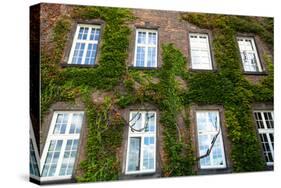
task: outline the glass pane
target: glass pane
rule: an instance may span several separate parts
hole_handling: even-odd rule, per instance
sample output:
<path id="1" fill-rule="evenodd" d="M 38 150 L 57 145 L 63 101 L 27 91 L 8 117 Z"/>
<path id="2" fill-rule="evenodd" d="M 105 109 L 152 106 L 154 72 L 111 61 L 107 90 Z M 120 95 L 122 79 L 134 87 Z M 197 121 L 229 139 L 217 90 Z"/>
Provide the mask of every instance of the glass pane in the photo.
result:
<path id="1" fill-rule="evenodd" d="M 60 176 L 69 175 L 73 174 L 72 173 L 73 168 L 75 161 L 77 150 L 77 146 L 78 140 L 76 139 L 72 139 L 74 140 L 67 140 L 67 142 L 64 154 L 60 171 Z"/>
<path id="2" fill-rule="evenodd" d="M 138 130 L 142 129 L 142 113 L 140 112 L 131 112 L 131 117 L 130 124 L 134 129 Z"/>
<path id="3" fill-rule="evenodd" d="M 198 138 L 199 151 L 199 155 L 201 156 L 205 155 L 209 147 L 210 141 L 209 137 L 206 135 L 199 135 Z M 200 158 L 200 163 L 201 167 L 204 166 L 209 166 L 211 164 L 210 160 L 210 156 L 206 156 L 208 157 L 205 157 L 201 159 Z"/>
<path id="4" fill-rule="evenodd" d="M 148 47 L 147 60 L 147 67 L 155 67 L 156 65 L 156 48 L 154 47 Z"/>
<path id="5" fill-rule="evenodd" d="M 85 60 L 85 64 L 93 64 L 95 63 L 95 59 L 97 50 L 97 44 L 88 44 L 88 47 Z"/>
<path id="6" fill-rule="evenodd" d="M 89 29 L 88 27 L 80 27 L 79 34 L 78 35 L 78 39 L 81 40 L 87 40 L 87 37 Z"/>
<path id="7" fill-rule="evenodd" d="M 213 159 L 213 165 L 217 166 L 224 165 L 223 152 L 223 148 L 221 148 L 221 140 L 220 136 L 218 136 L 212 150 L 210 155 L 212 155 Z"/>
<path id="8" fill-rule="evenodd" d="M 155 157 L 154 158 L 155 152 L 154 141 L 154 137 L 145 137 L 144 139 L 143 156 L 143 169 L 146 170 L 151 169 L 149 170 L 154 169 Z"/>
<path id="9" fill-rule="evenodd" d="M 129 145 L 128 162 L 127 160 L 128 166 L 128 171 L 135 171 L 140 170 L 140 150 L 141 138 L 137 137 L 133 137 L 129 139 Z"/>
<path id="10" fill-rule="evenodd" d="M 85 47 L 85 43 L 83 43 L 77 42 L 75 48 L 72 60 L 72 64 L 82 64 L 82 59 Z"/>
<path id="11" fill-rule="evenodd" d="M 260 112 L 255 112 L 254 115 L 255 115 L 255 119 L 257 124 L 258 129 L 263 129 L 264 127 L 264 126 L 261 114 Z"/>
<path id="12" fill-rule="evenodd" d="M 145 131 L 148 132 L 154 132 L 155 130 L 155 125 L 156 127 L 155 122 L 155 113 L 153 112 L 150 112 L 146 113 L 147 128 Z"/>
<path id="13" fill-rule="evenodd" d="M 146 42 L 146 32 L 138 32 L 138 36 L 137 43 L 140 44 L 145 44 Z"/>
<path id="14" fill-rule="evenodd" d="M 136 62 L 136 66 L 139 67 L 144 67 L 145 52 L 145 48 L 143 47 L 137 47 Z"/>
<path id="15" fill-rule="evenodd" d="M 62 143 L 64 141 L 60 140 L 52 140 L 50 143 L 49 148 L 47 153 L 47 157 L 46 157 L 43 169 L 43 173 L 42 176 L 54 176 L 57 166 L 58 159 L 60 154 Z"/>
<path id="16" fill-rule="evenodd" d="M 198 131 L 211 132 L 216 132 L 220 129 L 219 128 L 218 122 L 219 124 L 218 113 L 216 112 L 196 112 L 197 121 Z"/>
<path id="17" fill-rule="evenodd" d="M 78 113 L 74 113 L 76 114 L 73 114 L 71 122 L 70 130 L 69 133 L 72 134 L 79 134 L 81 129 L 83 117 L 83 114 Z"/>
<path id="18" fill-rule="evenodd" d="M 149 32 L 148 37 L 148 44 L 151 44 L 156 45 L 156 33 Z"/>
<path id="19" fill-rule="evenodd" d="M 90 40 L 94 40 L 97 41 L 99 40 L 100 29 L 96 28 L 92 28 L 90 36 Z"/>
<path id="20" fill-rule="evenodd" d="M 257 63 L 256 54 L 254 52 L 242 51 L 241 53 L 241 57 L 243 62 L 244 70 L 247 71 L 258 71 L 258 67 Z"/>
<path id="21" fill-rule="evenodd" d="M 66 125 L 68 120 L 68 115 L 66 114 L 58 114 L 57 117 L 55 127 L 53 133 L 54 134 L 64 134 L 66 129 Z"/>
<path id="22" fill-rule="evenodd" d="M 39 176 L 39 170 L 37 161 L 34 148 L 32 142 L 31 138 L 30 141 L 30 159 L 29 164 L 30 174 L 34 176 Z"/>

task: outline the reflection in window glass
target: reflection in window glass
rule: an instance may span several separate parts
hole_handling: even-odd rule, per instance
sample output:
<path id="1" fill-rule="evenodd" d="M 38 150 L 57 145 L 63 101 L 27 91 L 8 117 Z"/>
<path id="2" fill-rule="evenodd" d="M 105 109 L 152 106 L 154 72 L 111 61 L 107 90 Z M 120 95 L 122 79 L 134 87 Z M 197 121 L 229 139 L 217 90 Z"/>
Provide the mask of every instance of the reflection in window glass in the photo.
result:
<path id="1" fill-rule="evenodd" d="M 135 129 L 139 131 L 135 131 L 129 130 L 128 141 L 126 169 L 126 173 L 136 173 L 155 172 L 156 164 L 156 135 L 156 112 L 150 111 L 131 111 L 130 114 L 130 125 Z"/>
<path id="2" fill-rule="evenodd" d="M 245 71 L 252 72 L 261 72 L 262 70 L 259 60 L 255 45 L 254 40 L 253 38 L 243 37 L 238 37 L 237 39 L 241 57 L 243 65 Z"/>
<path id="3" fill-rule="evenodd" d="M 210 147 L 213 139 L 215 135 L 219 134 L 209 155 L 206 157 L 200 159 L 200 168 L 204 169 L 209 168 L 225 168 L 226 166 L 224 151 L 222 140 L 222 135 L 220 129 L 219 115 L 218 111 L 197 111 L 196 114 L 197 129 L 198 137 L 198 141 L 199 155 L 201 156 L 205 155 L 207 151 Z"/>

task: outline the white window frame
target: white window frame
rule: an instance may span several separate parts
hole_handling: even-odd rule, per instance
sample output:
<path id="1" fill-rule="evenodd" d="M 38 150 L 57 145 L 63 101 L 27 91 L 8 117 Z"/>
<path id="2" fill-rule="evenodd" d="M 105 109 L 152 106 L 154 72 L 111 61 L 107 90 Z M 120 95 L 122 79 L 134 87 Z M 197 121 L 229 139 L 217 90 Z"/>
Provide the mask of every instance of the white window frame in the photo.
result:
<path id="1" fill-rule="evenodd" d="M 98 51 L 98 47 L 101 34 L 101 27 L 100 25 L 82 24 L 77 24 L 76 30 L 75 33 L 72 44 L 70 54 L 68 60 L 68 64 L 75 65 L 94 65 L 96 64 L 97 50 L 95 56 L 95 60 L 93 64 L 85 64 L 86 55 L 87 53 L 89 43 L 90 44 L 97 44 L 97 49 Z M 81 62 L 81 64 L 72 64 L 73 54 L 74 56 L 75 47 L 77 42 L 84 43 L 85 43 L 85 46 Z M 87 27 L 89 28 L 86 40 L 80 40 L 78 39 L 79 31 L 81 27 Z M 98 29 L 100 29 L 100 35 L 98 40 L 90 40 L 91 29 L 93 28 Z"/>
<path id="2" fill-rule="evenodd" d="M 133 132 L 132 133 L 130 126 L 129 129 L 127 144 L 126 165 L 125 174 L 129 175 L 130 174 L 137 174 L 154 173 L 156 170 L 156 149 L 157 141 L 156 137 L 157 125 L 157 120 L 156 111 L 130 111 L 130 121 L 133 117 L 132 114 L 135 113 L 141 113 L 142 123 L 141 128 L 144 128 L 145 119 L 145 115 L 147 112 L 150 113 L 154 113 L 154 119 L 155 129 L 153 133 L 149 132 L 145 132 L 144 130 L 140 132 L 135 131 Z M 130 144 L 130 138 L 132 137 L 136 137 L 141 138 L 140 151 L 140 170 L 136 171 L 128 171 L 129 152 Z M 143 153 L 144 137 L 154 137 L 154 168 L 152 169 L 144 170 L 143 167 Z M 134 119 L 133 121 L 129 123 L 131 124 L 134 123 Z"/>
<path id="3" fill-rule="evenodd" d="M 148 48 L 150 47 L 154 47 L 155 49 L 155 65 L 151 67 L 157 67 L 158 62 L 157 64 L 158 44 L 158 31 L 153 29 L 136 29 L 135 47 L 134 57 L 134 61 L 133 63 L 134 67 L 139 67 L 141 66 L 137 66 L 137 47 L 144 47 L 145 49 L 144 66 L 142 67 L 149 67 L 147 66 L 147 62 Z M 138 38 L 139 32 L 145 32 L 146 34 L 146 44 L 138 44 Z M 148 44 L 148 33 L 156 33 L 156 44 Z"/>
<path id="4" fill-rule="evenodd" d="M 264 113 L 271 113 L 273 120 L 274 123 L 274 112 L 270 110 L 255 110 L 254 113 L 261 113 L 262 120 L 264 127 L 265 128 L 258 128 L 257 120 L 255 118 L 255 122 L 257 126 L 258 133 L 259 135 L 262 134 L 266 134 L 266 135 L 269 145 L 270 150 L 272 154 L 273 162 L 266 162 L 267 166 L 273 166 L 274 164 L 274 148 L 272 147 L 273 143 L 271 141 L 269 134 L 273 134 L 274 137 L 274 128 L 268 128 L 266 122 L 264 115 Z M 264 153 L 263 149 L 262 150 Z"/>
<path id="5" fill-rule="evenodd" d="M 211 53 L 209 41 L 209 36 L 208 34 L 198 33 L 189 33 L 190 50 L 191 62 L 191 69 L 198 70 L 213 70 L 213 63 Z M 194 61 L 193 58 L 193 50 L 200 51 L 205 51 L 207 50 L 209 61 L 209 68 L 200 68 L 194 67 L 193 62 Z M 205 45 L 207 45 L 207 49 L 197 48 L 192 47 L 191 37 L 197 37 L 195 38 L 202 37 L 206 37 L 207 44 Z M 202 64 L 201 65 L 202 67 Z"/>
<path id="6" fill-rule="evenodd" d="M 212 154 L 213 150 L 211 151 L 209 156 L 210 158 L 210 164 L 209 166 L 205 166 L 201 165 L 200 160 L 198 162 L 200 169 L 222 169 L 227 167 L 226 162 L 226 158 L 224 148 L 224 143 L 222 135 L 222 130 L 220 130 L 220 133 L 217 138 L 217 139 L 219 138 L 221 142 L 220 141 L 221 152 L 222 150 L 222 155 L 223 165 L 214 165 L 213 163 L 213 159 Z M 198 128 L 197 117 L 197 112 L 205 113 L 212 112 L 216 112 L 217 114 L 217 124 L 219 127 L 219 129 L 221 129 L 220 117 L 220 113 L 219 110 L 196 110 L 195 113 L 196 120 L 196 124 L 197 136 L 196 134 L 197 140 L 197 144 L 198 154 L 200 157 L 200 151 L 199 146 L 200 148 L 199 141 L 199 135 L 215 135 L 218 133 L 216 132 L 209 132 L 211 131 L 204 133 L 200 133 Z M 211 146 L 211 141 L 210 144 Z"/>
<path id="7" fill-rule="evenodd" d="M 37 164 L 39 175 L 39 176 L 36 176 L 30 173 L 30 178 L 35 179 L 40 181 L 40 158 L 39 156 L 37 144 L 35 138 L 35 136 L 31 121 L 30 122 L 30 129 L 29 131 L 30 135 L 30 139 L 31 143 L 28 144 L 32 144 L 34 151 Z"/>
<path id="8" fill-rule="evenodd" d="M 40 162 L 40 171 L 41 177 L 40 179 L 43 183 L 44 181 L 57 180 L 64 180 L 71 179 L 72 175 L 59 176 L 59 172 L 61 168 L 60 168 L 62 164 L 65 150 L 66 146 L 68 140 L 78 139 L 78 144 L 77 148 L 79 146 L 80 134 L 83 126 L 84 112 L 82 111 L 55 111 L 52 118 L 51 123 L 48 134 L 43 151 Z M 54 140 L 63 140 L 57 164 L 56 171 L 54 176 L 42 176 L 43 170 L 51 141 L 53 141 Z M 65 132 L 65 134 L 53 134 L 58 114 L 62 114 L 63 113 L 67 113 L 69 116 Z M 78 114 L 76 113 L 80 113 L 83 115 L 80 133 L 70 134 L 69 133 L 72 118 L 73 114 Z M 75 169 L 75 161 L 74 163 L 73 172 Z M 77 157 L 78 149 L 77 149 L 76 153 L 76 157 Z"/>
<path id="9" fill-rule="evenodd" d="M 255 42 L 254 37 L 237 37 L 237 39 L 240 55 L 243 67 L 243 70 L 247 72 L 261 72 L 263 71 L 260 60 L 257 50 Z M 245 70 L 245 65 L 242 54 L 244 52 L 240 50 L 242 49 L 241 48 L 238 41 L 241 40 L 244 44 L 246 40 L 250 40 L 253 48 L 253 51 L 250 51 L 255 54 L 257 66 L 258 70 L 257 71 Z"/>

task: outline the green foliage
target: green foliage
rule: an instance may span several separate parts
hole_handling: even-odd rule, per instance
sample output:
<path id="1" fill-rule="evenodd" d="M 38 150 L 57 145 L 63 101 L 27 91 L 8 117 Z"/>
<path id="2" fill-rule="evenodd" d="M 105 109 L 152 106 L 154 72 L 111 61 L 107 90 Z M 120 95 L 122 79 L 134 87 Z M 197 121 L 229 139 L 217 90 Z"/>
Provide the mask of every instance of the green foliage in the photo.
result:
<path id="1" fill-rule="evenodd" d="M 200 27 L 210 29 L 213 31 L 214 38 L 213 43 L 215 59 L 218 67 L 218 73 L 194 73 L 188 77 L 189 88 L 185 95 L 185 103 L 187 104 L 192 102 L 206 104 L 220 104 L 224 105 L 225 111 L 226 124 L 228 131 L 228 136 L 232 143 L 231 154 L 231 158 L 233 162 L 233 167 L 236 172 L 253 171 L 263 170 L 265 166 L 265 162 L 262 158 L 260 148 L 254 128 L 254 123 L 252 120 L 251 106 L 253 102 L 273 102 L 273 65 L 269 56 L 264 56 L 268 69 L 269 75 L 259 84 L 255 85 L 248 82 L 242 74 L 238 48 L 236 42 L 235 35 L 239 32 L 253 33 L 259 35 L 271 48 L 273 41 L 271 19 L 266 19 L 251 18 L 239 16 L 228 16 L 201 14 L 183 14 L 182 18 Z"/>
<path id="2" fill-rule="evenodd" d="M 269 56 L 264 55 L 269 75 L 259 84 L 252 84 L 247 81 L 241 71 L 240 56 L 235 37 L 237 32 L 249 32 L 259 35 L 271 48 L 273 44 L 273 20 L 269 18 L 261 19 L 238 16 L 226 16 L 206 14 L 183 14 L 182 18 L 202 28 L 212 29 L 214 37 L 213 44 L 216 63 L 218 67 L 218 72 L 188 72 L 184 55 L 170 43 L 162 46 L 162 55 L 163 65 L 160 69 L 146 70 L 127 69 L 125 63 L 128 55 L 128 51 L 130 30 L 126 24 L 135 18 L 128 9 L 93 7 L 82 7 L 74 8 L 72 17 L 63 17 L 56 24 L 53 30 L 53 39 L 54 49 L 51 56 L 43 52 L 41 59 L 41 72 L 42 76 L 41 95 L 41 110 L 42 114 L 48 110 L 50 105 L 58 101 L 71 101 L 80 96 L 85 103 L 88 128 L 86 158 L 80 165 L 81 175 L 76 179 L 81 182 L 113 180 L 118 179 L 120 171 L 120 163 L 115 155 L 121 145 L 124 123 L 119 115 L 113 112 L 113 106 L 117 105 L 122 108 L 147 102 L 156 105 L 160 111 L 160 121 L 163 126 L 163 133 L 165 156 L 167 162 L 162 170 L 164 176 L 180 176 L 193 174 L 193 168 L 195 161 L 190 138 L 182 138 L 178 131 L 177 120 L 181 111 L 188 111 L 189 105 L 193 103 L 202 104 L 220 104 L 224 106 L 227 130 L 232 144 L 231 156 L 234 170 L 238 172 L 245 171 L 254 171 L 264 169 L 264 163 L 254 130 L 251 115 L 250 107 L 253 102 L 273 102 L 273 68 L 272 61 Z M 105 21 L 100 43 L 101 47 L 98 59 L 99 65 L 94 68 L 82 68 L 74 67 L 60 68 L 59 64 L 71 25 L 72 19 L 101 19 Z M 115 97 L 106 99 L 104 103 L 100 105 L 92 104 L 91 92 L 95 90 L 105 90 L 113 92 Z M 187 89 L 179 87 L 177 76 L 186 82 Z M 186 113 L 185 122 L 186 130 L 190 130 L 189 124 L 188 113 Z"/>
<path id="3" fill-rule="evenodd" d="M 119 179 L 118 178 L 120 163 L 116 156 L 116 153 L 121 144 L 122 140 L 122 134 L 124 126 L 124 122 L 121 117 L 121 116 L 115 113 L 112 113 L 112 100 L 108 97 L 101 106 L 97 106 L 93 104 L 91 100 L 86 100 L 85 103 L 87 104 L 86 111 L 88 129 L 87 142 L 87 154 L 86 160 L 81 162 L 80 167 L 82 171 L 82 176 L 77 177 L 78 182 L 106 181 Z"/>
<path id="4" fill-rule="evenodd" d="M 190 157 L 193 153 L 190 145 L 186 144 L 178 138 L 181 136 L 177 134 L 177 118 L 179 113 L 183 108 L 180 97 L 179 98 L 178 90 L 175 78 L 176 74 L 180 71 L 183 70 L 186 63 L 184 57 L 180 51 L 174 48 L 172 44 L 162 45 L 163 53 L 162 55 L 163 59 L 163 65 L 162 69 L 160 73 L 159 94 L 161 98 L 159 105 L 161 112 L 160 117 L 160 121 L 163 125 L 164 129 L 164 134 L 165 150 L 167 154 L 168 158 L 168 162 L 164 167 L 164 176 L 173 176 L 190 175 L 194 172 L 192 170 L 194 162 Z"/>

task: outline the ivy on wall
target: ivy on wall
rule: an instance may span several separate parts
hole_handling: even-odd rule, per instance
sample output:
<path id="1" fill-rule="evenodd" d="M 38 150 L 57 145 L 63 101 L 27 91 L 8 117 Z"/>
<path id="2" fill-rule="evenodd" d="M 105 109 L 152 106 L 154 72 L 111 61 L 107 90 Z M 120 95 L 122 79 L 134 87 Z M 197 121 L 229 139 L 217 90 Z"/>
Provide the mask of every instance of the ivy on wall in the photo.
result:
<path id="1" fill-rule="evenodd" d="M 190 85 L 189 90 L 186 94 L 186 101 L 202 104 L 224 104 L 226 123 L 228 131 L 228 136 L 232 144 L 231 151 L 231 157 L 233 164 L 234 171 L 239 172 L 264 170 L 265 163 L 261 155 L 261 151 L 255 131 L 251 109 L 251 105 L 255 102 L 273 102 L 273 65 L 271 60 L 267 54 L 263 54 L 263 57 L 266 61 L 269 75 L 259 84 L 252 84 L 246 80 L 242 72 L 238 48 L 235 37 L 237 33 L 252 33 L 260 36 L 267 45 L 272 49 L 273 40 L 272 33 L 273 29 L 272 20 L 265 18 L 253 18 L 238 16 L 228 16 L 201 14 L 183 14 L 181 18 L 200 27 L 212 30 L 214 37 L 213 43 L 215 59 L 218 66 L 218 73 L 194 73 L 189 77 L 188 81 Z"/>
<path id="2" fill-rule="evenodd" d="M 180 113 L 194 103 L 201 104 L 224 104 L 228 132 L 232 145 L 231 156 L 235 172 L 264 170 L 264 163 L 255 133 L 251 116 L 251 106 L 253 102 L 273 102 L 273 67 L 271 58 L 267 54 L 262 55 L 266 61 L 269 75 L 259 84 L 252 84 L 247 81 L 242 73 L 240 59 L 235 37 L 237 32 L 250 32 L 259 35 L 272 49 L 272 23 L 270 19 L 265 19 L 258 22 L 253 22 L 252 18 L 201 14 L 183 14 L 181 18 L 200 27 L 212 30 L 214 37 L 213 43 L 215 59 L 218 66 L 218 72 L 190 72 L 186 69 L 187 63 L 183 54 L 171 44 L 163 44 L 162 49 L 163 66 L 155 70 L 145 70 L 127 69 L 126 62 L 128 51 L 130 30 L 126 24 L 134 19 L 130 10 L 118 8 L 88 7 L 82 7 L 76 7 L 70 17 L 62 17 L 56 24 L 53 30 L 53 38 L 54 50 L 51 56 L 43 52 L 41 59 L 41 73 L 42 77 L 41 96 L 41 106 L 42 118 L 52 103 L 60 101 L 73 101 L 79 96 L 85 104 L 88 129 L 86 152 L 86 159 L 80 164 L 80 173 L 76 180 L 83 182 L 92 181 L 117 180 L 120 174 L 120 161 L 116 156 L 117 150 L 121 146 L 124 122 L 118 114 L 112 112 L 112 108 L 116 105 L 120 108 L 125 108 L 131 105 L 141 105 L 146 102 L 156 105 L 160 112 L 160 121 L 163 128 L 163 134 L 165 157 L 165 163 L 162 169 L 164 176 L 178 176 L 194 174 L 193 168 L 195 161 L 190 138 L 186 141 L 179 135 L 177 120 Z M 94 68 L 85 68 L 69 67 L 61 69 L 59 65 L 70 29 L 74 19 L 101 19 L 105 21 L 105 26 L 103 30 L 100 43 L 101 47 L 98 66 Z M 100 105 L 92 103 L 91 93 L 98 90 L 111 92 L 114 97 L 105 99 L 104 103 Z M 188 87 L 180 87 L 177 77 L 185 81 Z M 189 130 L 188 112 L 185 118 L 185 130 Z M 109 128 L 107 119 L 112 119 Z"/>

